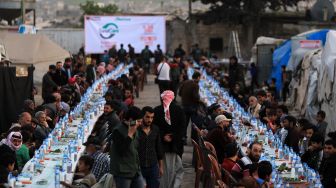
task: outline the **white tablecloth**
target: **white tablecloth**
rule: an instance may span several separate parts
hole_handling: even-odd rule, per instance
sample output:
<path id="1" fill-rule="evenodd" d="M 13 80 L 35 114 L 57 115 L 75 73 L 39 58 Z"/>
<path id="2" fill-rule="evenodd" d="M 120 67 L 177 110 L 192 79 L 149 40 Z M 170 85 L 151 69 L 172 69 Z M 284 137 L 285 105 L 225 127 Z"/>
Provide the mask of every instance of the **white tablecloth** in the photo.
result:
<path id="1" fill-rule="evenodd" d="M 44 164 L 45 168 L 43 170 L 41 174 L 35 175 L 34 176 L 32 180 L 32 184 L 29 184 L 24 187 L 33 188 L 54 188 L 55 186 L 55 165 L 60 164 L 63 157 L 63 152 L 59 154 L 55 154 L 51 153 L 45 155 L 46 158 L 49 158 L 49 160 L 44 160 Z M 77 162 L 80 156 L 84 153 L 86 147 L 82 145 L 78 153 L 77 161 L 73 161 L 72 166 L 72 172 L 74 172 L 76 167 Z M 90 127 L 89 132 L 91 132 L 94 125 L 98 118 L 102 113 L 102 111 L 100 111 L 97 116 L 94 116 L 89 122 Z M 63 144 L 56 144 L 51 146 L 51 151 L 58 149 L 64 150 L 67 145 Z M 66 179 L 67 183 L 71 184 L 72 181 L 74 176 L 74 173 L 68 173 L 70 174 L 66 174 Z M 31 164 L 31 160 L 29 161 L 28 161 L 24 167 L 23 172 L 31 173 L 27 170 Z M 77 133 L 77 127 L 69 126 L 68 128 L 71 134 L 72 133 Z M 38 185 L 37 182 L 43 180 L 48 180 L 47 185 Z M 71 125 L 79 125 L 81 121 L 79 120 L 74 120 Z M 89 135 L 88 133 L 85 138 L 86 141 Z M 58 160 L 52 160 L 54 159 L 60 159 Z"/>

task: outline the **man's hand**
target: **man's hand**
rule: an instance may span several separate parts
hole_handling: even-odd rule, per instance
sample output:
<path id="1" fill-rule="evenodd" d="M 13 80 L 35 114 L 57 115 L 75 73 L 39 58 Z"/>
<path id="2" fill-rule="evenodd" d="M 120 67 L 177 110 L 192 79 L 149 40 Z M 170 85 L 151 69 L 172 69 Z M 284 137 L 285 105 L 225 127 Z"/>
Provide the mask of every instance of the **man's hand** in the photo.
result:
<path id="1" fill-rule="evenodd" d="M 128 135 L 130 138 L 134 138 L 133 137 L 137 130 L 138 126 L 136 125 L 132 126 L 129 126 L 128 133 Z"/>
<path id="2" fill-rule="evenodd" d="M 159 177 L 162 177 L 163 175 L 163 167 L 161 165 L 159 168 Z"/>
<path id="3" fill-rule="evenodd" d="M 136 120 L 135 123 L 135 125 L 131 125 L 133 126 L 129 125 L 128 134 L 128 135 L 130 138 L 134 138 L 133 137 L 136 132 L 138 128 L 138 127 L 142 125 L 142 120 Z"/>
<path id="4" fill-rule="evenodd" d="M 172 134 L 166 134 L 164 137 L 164 141 L 167 142 L 171 142 L 172 140 Z"/>

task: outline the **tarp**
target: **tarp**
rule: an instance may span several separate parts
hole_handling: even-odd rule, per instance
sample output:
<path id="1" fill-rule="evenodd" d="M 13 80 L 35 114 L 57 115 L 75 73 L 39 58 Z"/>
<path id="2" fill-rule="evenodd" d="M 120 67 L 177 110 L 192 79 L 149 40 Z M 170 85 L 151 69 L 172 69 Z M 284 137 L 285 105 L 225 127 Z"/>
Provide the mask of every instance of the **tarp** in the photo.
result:
<path id="1" fill-rule="evenodd" d="M 287 40 L 273 52 L 273 64 L 272 73 L 270 78 L 276 78 L 277 82 L 276 81 L 276 86 L 278 91 L 280 90 L 282 85 L 281 74 L 281 66 L 283 65 L 287 66 L 288 63 L 290 59 L 292 53 L 291 48 L 292 50 L 292 42 L 291 40 Z M 298 35 L 299 36 L 303 36 L 308 40 L 321 40 L 323 45 L 325 44 L 326 38 L 326 34 L 327 34 L 329 30 L 327 29 L 323 29 L 325 30 L 315 30 L 310 32 L 306 32 Z"/>
<path id="2" fill-rule="evenodd" d="M 34 82 L 41 83 L 43 75 L 48 71 L 48 66 L 51 64 L 55 64 L 58 60 L 63 62 L 65 58 L 70 56 L 69 52 L 68 52 L 58 45 L 52 41 L 48 39 L 45 35 L 35 34 L 37 35 L 24 35 L 16 33 L 0 32 L 0 44 L 3 44 L 6 50 L 9 61 L 13 63 L 13 65 L 31 65 L 31 64 L 35 66 L 34 77 Z"/>
<path id="3" fill-rule="evenodd" d="M 320 66 L 320 72 L 318 80 L 318 100 L 321 105 L 321 110 L 324 110 L 326 113 L 326 120 L 329 126 L 327 128 L 327 132 L 336 130 L 336 117 L 334 116 L 336 109 L 336 76 L 335 71 L 336 71 L 335 67 L 336 59 L 336 31 L 330 30 L 327 35 L 327 41 L 325 45 L 324 50 L 322 54 L 322 62 Z"/>
<path id="4" fill-rule="evenodd" d="M 334 131 L 336 130 L 336 117 L 333 115 L 336 110 L 336 76 L 335 72 L 336 54 L 336 31 L 330 30 L 326 36 L 325 47 L 311 51 L 306 53 L 303 60 L 295 69 L 291 83 L 292 92 L 290 98 L 290 103 L 295 108 L 293 109 L 299 111 L 300 115 L 308 119 L 313 122 L 315 122 L 315 118 L 318 111 L 322 110 L 326 112 L 326 117 L 325 121 L 328 123 L 327 132 Z"/>
<path id="5" fill-rule="evenodd" d="M 5 46 L 0 43 L 0 62 L 6 60 L 8 60 L 7 57 L 6 51 L 4 47 Z"/>

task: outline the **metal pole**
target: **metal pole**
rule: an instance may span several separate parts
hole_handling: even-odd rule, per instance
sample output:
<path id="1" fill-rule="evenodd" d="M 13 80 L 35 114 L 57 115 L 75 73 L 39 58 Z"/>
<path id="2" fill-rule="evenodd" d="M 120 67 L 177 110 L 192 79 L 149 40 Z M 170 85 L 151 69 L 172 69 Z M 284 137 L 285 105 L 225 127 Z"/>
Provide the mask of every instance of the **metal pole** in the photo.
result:
<path id="1" fill-rule="evenodd" d="M 22 24 L 25 24 L 25 0 L 21 0 L 21 12 L 22 20 Z"/>
<path id="2" fill-rule="evenodd" d="M 192 12 L 192 0 L 189 0 L 189 10 L 188 8 L 189 12 L 188 10 L 189 16 L 189 20 L 191 18 Z"/>

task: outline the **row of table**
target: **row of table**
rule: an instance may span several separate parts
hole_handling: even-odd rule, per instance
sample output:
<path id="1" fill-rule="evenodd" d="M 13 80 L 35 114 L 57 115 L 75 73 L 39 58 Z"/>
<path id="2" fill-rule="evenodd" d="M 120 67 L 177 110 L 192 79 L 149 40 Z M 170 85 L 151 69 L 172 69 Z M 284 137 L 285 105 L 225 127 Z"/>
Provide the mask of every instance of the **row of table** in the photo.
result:
<path id="1" fill-rule="evenodd" d="M 232 123 L 233 130 L 236 134 L 236 140 L 243 150 L 244 152 L 246 149 L 246 145 L 255 141 L 260 141 L 263 145 L 263 153 L 260 160 L 267 160 L 271 162 L 273 167 L 273 170 L 271 182 L 273 187 L 322 187 L 318 173 L 311 169 L 305 164 L 301 163 L 300 157 L 290 148 L 283 145 L 280 139 L 269 130 L 268 131 L 267 126 L 247 112 L 241 107 L 235 99 L 231 97 L 227 91 L 219 86 L 218 82 L 210 76 L 203 69 L 199 69 L 202 75 L 202 78 L 199 83 L 200 89 L 200 96 L 203 102 L 208 106 L 214 103 L 219 103 L 224 110 L 232 113 L 233 118 Z M 190 79 L 195 70 L 189 67 L 188 73 Z M 249 122 L 253 127 L 244 126 L 243 122 Z"/>
<path id="2" fill-rule="evenodd" d="M 31 160 L 27 162 L 23 169 L 21 174 L 16 178 L 9 181 L 9 186 L 22 187 L 20 186 L 36 188 L 38 187 L 49 188 L 54 188 L 62 187 L 59 183 L 60 181 L 64 181 L 70 184 L 72 182 L 78 158 L 85 152 L 85 146 L 81 145 L 87 140 L 98 117 L 102 114 L 105 101 L 103 97 L 104 94 L 107 90 L 107 83 L 109 80 L 118 78 L 123 74 L 128 74 L 128 70 L 133 65 L 119 65 L 116 69 L 107 75 L 105 75 L 95 82 L 82 97 L 81 101 L 70 114 L 66 116 L 57 123 L 54 129 L 44 141 L 41 147 L 36 151 L 34 156 Z"/>

